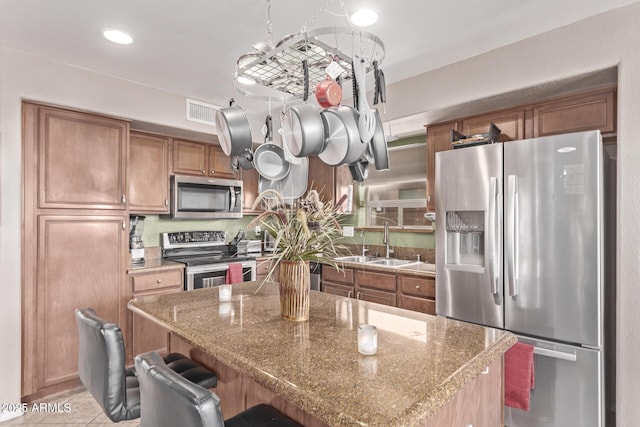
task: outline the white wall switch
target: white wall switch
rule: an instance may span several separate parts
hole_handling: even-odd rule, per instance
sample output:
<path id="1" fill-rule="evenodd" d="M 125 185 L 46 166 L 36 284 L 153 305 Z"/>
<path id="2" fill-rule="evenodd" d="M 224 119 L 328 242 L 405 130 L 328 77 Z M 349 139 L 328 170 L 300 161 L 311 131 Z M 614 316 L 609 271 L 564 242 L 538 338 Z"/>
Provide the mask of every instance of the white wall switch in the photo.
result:
<path id="1" fill-rule="evenodd" d="M 343 236 L 346 237 L 353 237 L 354 235 L 354 227 L 352 226 L 344 226 L 343 229 Z"/>

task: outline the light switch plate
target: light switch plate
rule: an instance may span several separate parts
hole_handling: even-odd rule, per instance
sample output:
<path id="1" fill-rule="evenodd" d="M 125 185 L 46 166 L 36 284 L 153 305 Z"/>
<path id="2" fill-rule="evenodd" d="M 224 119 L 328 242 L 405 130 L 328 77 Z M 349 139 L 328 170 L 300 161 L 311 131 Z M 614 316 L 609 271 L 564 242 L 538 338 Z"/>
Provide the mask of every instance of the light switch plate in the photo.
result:
<path id="1" fill-rule="evenodd" d="M 346 237 L 353 237 L 354 235 L 354 227 L 352 226 L 344 226 L 343 229 L 343 236 Z"/>

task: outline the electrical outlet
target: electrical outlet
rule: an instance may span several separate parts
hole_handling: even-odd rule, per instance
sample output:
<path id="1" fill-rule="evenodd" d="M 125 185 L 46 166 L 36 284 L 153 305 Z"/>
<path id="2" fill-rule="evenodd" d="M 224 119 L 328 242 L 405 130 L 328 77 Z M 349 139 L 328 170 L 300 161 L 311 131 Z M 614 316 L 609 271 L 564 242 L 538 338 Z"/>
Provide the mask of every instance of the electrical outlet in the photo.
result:
<path id="1" fill-rule="evenodd" d="M 261 228 L 259 225 L 254 227 L 256 228 L 254 229 L 256 236 L 259 236 L 261 232 Z"/>
<path id="2" fill-rule="evenodd" d="M 346 237 L 353 237 L 354 235 L 354 227 L 352 226 L 344 226 L 343 229 L 343 236 Z"/>

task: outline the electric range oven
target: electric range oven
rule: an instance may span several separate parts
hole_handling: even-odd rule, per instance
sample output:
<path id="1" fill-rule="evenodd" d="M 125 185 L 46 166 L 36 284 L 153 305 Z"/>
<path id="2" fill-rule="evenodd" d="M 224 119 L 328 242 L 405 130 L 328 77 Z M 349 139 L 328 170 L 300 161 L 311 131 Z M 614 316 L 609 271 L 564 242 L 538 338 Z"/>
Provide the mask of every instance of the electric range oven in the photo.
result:
<path id="1" fill-rule="evenodd" d="M 162 248 L 163 258 L 185 264 L 184 283 L 184 290 L 191 290 L 218 286 L 226 283 L 226 276 L 231 263 L 242 263 L 242 281 L 251 281 L 256 280 L 256 257 L 244 255 L 239 256 L 235 253 L 229 253 L 228 247 L 226 243 L 227 235 L 225 231 L 193 231 L 191 232 L 180 232 L 162 233 Z"/>

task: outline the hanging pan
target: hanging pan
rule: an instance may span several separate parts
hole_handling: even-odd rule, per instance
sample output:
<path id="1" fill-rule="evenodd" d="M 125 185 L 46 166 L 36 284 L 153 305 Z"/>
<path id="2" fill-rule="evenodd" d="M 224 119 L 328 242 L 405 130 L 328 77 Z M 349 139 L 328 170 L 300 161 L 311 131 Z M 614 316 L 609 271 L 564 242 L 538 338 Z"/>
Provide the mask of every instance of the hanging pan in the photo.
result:
<path id="1" fill-rule="evenodd" d="M 253 163 L 260 176 L 273 181 L 277 181 L 286 177 L 290 169 L 290 163 L 285 159 L 283 149 L 277 145 L 272 143 L 272 123 L 271 116 L 268 114 L 266 121 L 266 129 L 265 142 L 256 149 L 253 154 Z"/>
<path id="2" fill-rule="evenodd" d="M 311 155 L 317 155 L 324 149 L 325 143 L 323 123 L 316 105 L 306 103 L 309 93 L 309 72 L 306 58 L 302 63 L 304 79 L 304 92 L 303 99 L 305 103 L 301 105 L 293 106 L 287 109 L 285 113 L 284 128 L 284 141 L 290 153 L 297 157 L 305 157 Z"/>
<path id="3" fill-rule="evenodd" d="M 252 140 L 250 126 L 249 122 L 243 109 L 238 105 L 233 105 L 234 100 L 232 98 L 229 107 L 223 108 L 216 111 L 215 121 L 220 145 L 224 153 L 228 156 L 244 155 L 247 150 L 251 150 Z"/>

